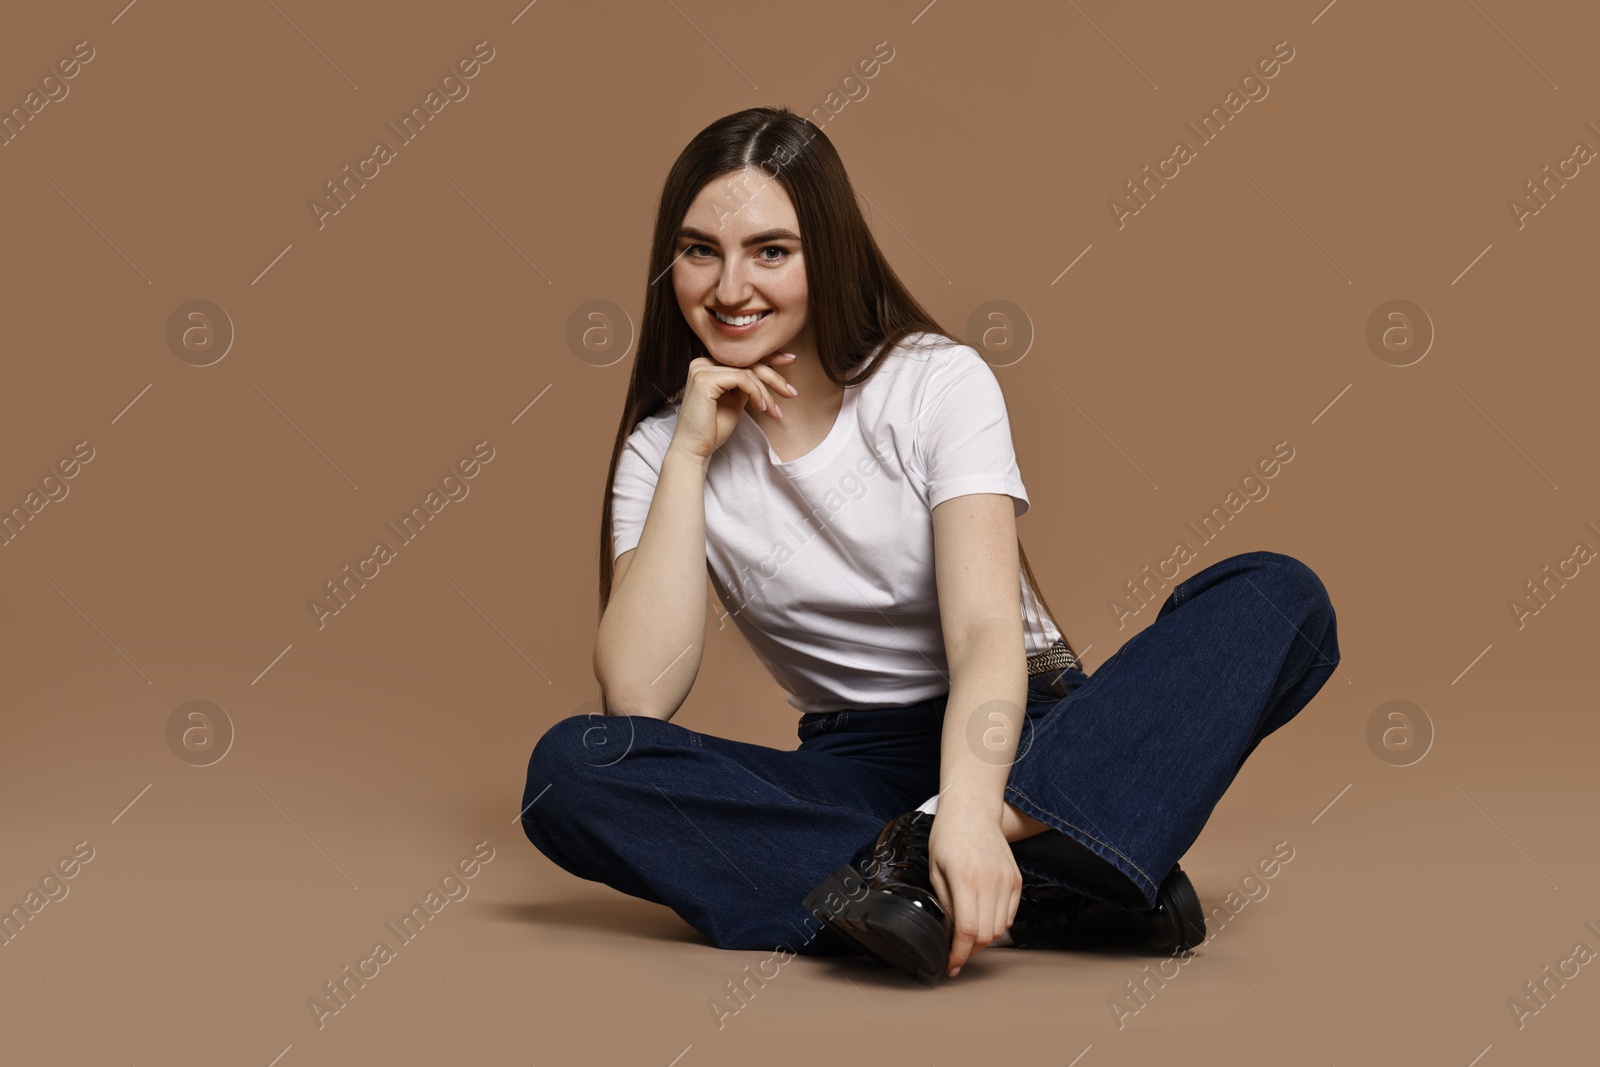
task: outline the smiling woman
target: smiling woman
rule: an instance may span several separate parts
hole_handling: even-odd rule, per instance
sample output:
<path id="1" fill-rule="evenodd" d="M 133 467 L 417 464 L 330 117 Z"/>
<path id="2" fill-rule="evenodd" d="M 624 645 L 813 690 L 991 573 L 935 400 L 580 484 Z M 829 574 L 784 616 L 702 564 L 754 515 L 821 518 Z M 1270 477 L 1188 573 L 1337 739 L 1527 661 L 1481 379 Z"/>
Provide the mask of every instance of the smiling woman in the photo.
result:
<path id="1" fill-rule="evenodd" d="M 1016 532 L 1029 506 L 1002 387 L 984 357 L 943 330 L 902 284 L 868 228 L 841 160 L 818 126 L 783 108 L 749 108 L 701 129 L 671 167 L 657 207 L 639 340 L 603 495 L 595 667 L 603 711 L 560 719 L 543 732 L 530 757 L 521 821 L 529 840 L 563 870 L 671 908 L 720 948 L 783 948 L 798 955 L 869 954 L 930 985 L 989 944 L 1029 944 L 1117 908 L 1138 913 L 1115 926 L 1142 946 L 1180 950 L 1204 934 L 1204 912 L 1178 862 L 1246 754 L 1312 697 L 1338 661 L 1332 612 L 1319 579 L 1297 559 L 1263 551 L 1226 559 L 1178 585 L 1153 622 L 1089 680 L 1039 592 Z M 693 731 L 671 721 L 698 678 L 708 627 L 706 581 L 799 716 L 799 749 L 780 750 Z"/>
<path id="2" fill-rule="evenodd" d="M 779 310 L 788 310 L 803 324 L 806 300 L 805 269 L 800 261 L 801 237 L 788 228 L 768 228 L 742 239 L 738 248 L 725 253 L 716 235 L 692 225 L 684 225 L 677 234 L 684 249 L 674 269 L 674 286 L 681 304 L 703 304 L 707 315 L 706 324 L 721 336 L 742 338 L 750 335 Z M 763 183 L 740 210 L 748 213 L 746 218 L 770 218 L 781 210 L 774 201 L 781 195 L 770 183 Z M 748 257 L 750 275 L 724 264 L 724 256 Z M 711 214 L 715 209 L 714 201 L 706 201 L 690 217 Z M 747 284 L 756 302 L 740 303 Z M 722 216 L 719 224 L 726 226 L 732 217 Z M 766 303 L 758 302 L 761 295 L 770 298 Z M 770 275 L 757 273 L 764 269 L 772 270 Z"/>

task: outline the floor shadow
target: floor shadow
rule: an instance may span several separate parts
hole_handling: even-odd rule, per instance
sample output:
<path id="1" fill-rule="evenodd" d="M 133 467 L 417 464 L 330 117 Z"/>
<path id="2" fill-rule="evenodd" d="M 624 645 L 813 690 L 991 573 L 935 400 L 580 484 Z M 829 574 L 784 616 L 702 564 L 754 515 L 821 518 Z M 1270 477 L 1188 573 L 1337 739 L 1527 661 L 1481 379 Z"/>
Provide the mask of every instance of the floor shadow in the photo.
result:
<path id="1" fill-rule="evenodd" d="M 999 951 L 1034 954 L 1039 953 L 1076 955 L 1080 957 L 1108 960 L 1123 960 L 1154 964 L 1171 957 L 1165 953 L 1147 951 L 1140 948 L 1095 944 L 1053 943 L 1019 948 L 1003 948 Z M 1199 948 L 1204 946 L 1196 946 L 1196 955 Z"/>
<path id="2" fill-rule="evenodd" d="M 804 958 L 806 971 L 831 979 L 846 979 L 858 985 L 886 989 L 933 989 L 959 983 L 962 987 L 1006 979 L 1004 962 L 1016 956 L 1039 953 L 1088 959 L 1129 961 L 1134 967 L 1146 963 L 1157 963 L 1164 957 L 1137 950 L 1105 946 L 1061 946 L 1019 948 L 995 946 L 973 954 L 955 979 L 941 979 L 934 987 L 927 987 L 910 976 L 904 975 L 869 955 L 814 957 Z"/>
<path id="3" fill-rule="evenodd" d="M 542 902 L 485 904 L 499 918 L 536 925 L 583 928 L 615 935 L 671 943 L 679 943 L 707 947 L 711 943 L 669 908 L 620 894 L 613 899 L 573 899 Z"/>
<path id="4" fill-rule="evenodd" d="M 858 985 L 872 988 L 905 990 L 930 989 L 908 975 L 904 975 L 869 955 L 797 957 L 786 962 L 787 967 L 803 966 L 807 972 L 832 980 L 848 980 Z M 974 971 L 978 966 L 974 960 Z"/>

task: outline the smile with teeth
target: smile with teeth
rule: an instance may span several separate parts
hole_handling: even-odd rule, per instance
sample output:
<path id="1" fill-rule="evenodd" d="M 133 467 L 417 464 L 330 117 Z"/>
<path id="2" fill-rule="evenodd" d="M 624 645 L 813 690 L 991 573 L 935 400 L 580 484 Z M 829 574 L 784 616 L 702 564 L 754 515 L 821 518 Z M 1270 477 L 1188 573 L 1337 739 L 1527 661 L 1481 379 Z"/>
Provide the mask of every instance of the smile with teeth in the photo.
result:
<path id="1" fill-rule="evenodd" d="M 729 325 L 742 326 L 753 323 L 770 313 L 770 310 L 736 317 L 730 317 L 711 309 L 714 316 L 720 321 Z"/>

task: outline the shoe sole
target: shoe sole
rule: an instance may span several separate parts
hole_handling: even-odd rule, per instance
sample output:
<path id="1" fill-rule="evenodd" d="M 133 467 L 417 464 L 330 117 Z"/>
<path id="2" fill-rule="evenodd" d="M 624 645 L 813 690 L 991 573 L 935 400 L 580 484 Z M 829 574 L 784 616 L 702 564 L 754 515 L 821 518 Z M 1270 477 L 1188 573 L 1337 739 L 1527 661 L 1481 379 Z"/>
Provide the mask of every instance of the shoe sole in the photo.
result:
<path id="1" fill-rule="evenodd" d="M 1174 955 L 1183 953 L 1206 939 L 1205 913 L 1191 882 L 1185 872 L 1175 866 L 1175 871 L 1166 895 L 1171 904 L 1170 910 L 1177 922 L 1179 929 L 1177 944 L 1171 949 Z"/>
<path id="2" fill-rule="evenodd" d="M 861 886 L 864 876 L 848 863 L 811 890 L 802 905 L 819 920 L 892 968 L 927 985 L 935 985 L 944 974 L 950 947 L 940 921 L 911 901 L 889 893 L 870 890 L 859 899 L 853 899 L 848 885 Z M 826 900 L 833 894 L 845 903 L 838 910 L 831 910 Z"/>

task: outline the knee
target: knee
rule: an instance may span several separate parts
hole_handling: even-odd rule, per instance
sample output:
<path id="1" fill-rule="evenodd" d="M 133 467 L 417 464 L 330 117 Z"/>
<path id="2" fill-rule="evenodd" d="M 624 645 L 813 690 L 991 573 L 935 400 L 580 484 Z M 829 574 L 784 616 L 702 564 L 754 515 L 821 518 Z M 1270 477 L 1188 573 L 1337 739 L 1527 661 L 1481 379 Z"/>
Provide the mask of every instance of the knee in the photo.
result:
<path id="1" fill-rule="evenodd" d="M 551 725 L 536 743 L 529 759 L 522 803 L 522 820 L 525 830 L 535 826 L 540 816 L 550 811 L 566 796 L 582 793 L 586 779 L 610 760 L 608 749 L 626 751 L 627 728 L 611 717 L 596 715 L 572 715 Z"/>
<path id="2" fill-rule="evenodd" d="M 541 811 L 549 811 L 565 799 L 585 796 L 601 779 L 615 775 L 614 768 L 629 755 L 641 753 L 646 742 L 644 724 L 635 716 L 607 716 L 598 712 L 571 716 L 555 722 L 538 740 L 529 759 L 523 803 L 523 821 L 525 825 Z M 662 725 L 655 720 L 645 720 L 652 726 Z"/>
<path id="3" fill-rule="evenodd" d="M 1297 558 L 1283 553 L 1268 551 L 1248 553 L 1247 558 L 1269 573 L 1274 589 L 1285 601 L 1306 606 L 1311 610 L 1331 612 L 1331 600 L 1323 582 L 1311 567 Z"/>
<path id="4" fill-rule="evenodd" d="M 1309 565 L 1290 555 L 1274 552 L 1257 552 L 1249 555 L 1269 576 L 1270 589 L 1264 589 L 1275 609 L 1291 619 L 1299 630 L 1315 642 L 1321 634 L 1326 653 L 1337 662 L 1337 647 L 1333 636 L 1335 614 L 1329 593 L 1321 579 Z"/>
<path id="5" fill-rule="evenodd" d="M 530 785 L 535 777 L 545 782 L 571 779 L 615 764 L 628 754 L 636 742 L 637 727 L 631 717 L 592 713 L 567 717 L 550 726 L 535 745 L 529 764 Z"/>

